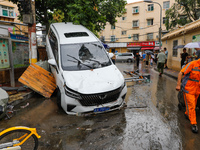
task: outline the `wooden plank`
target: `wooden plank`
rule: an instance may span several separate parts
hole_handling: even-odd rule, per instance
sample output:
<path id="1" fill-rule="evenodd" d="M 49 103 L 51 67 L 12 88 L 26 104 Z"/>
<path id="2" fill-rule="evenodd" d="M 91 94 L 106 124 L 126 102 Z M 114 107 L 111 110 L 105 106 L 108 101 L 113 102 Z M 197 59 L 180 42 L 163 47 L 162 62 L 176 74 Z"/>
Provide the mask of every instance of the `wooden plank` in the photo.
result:
<path id="1" fill-rule="evenodd" d="M 33 90 L 47 98 L 50 98 L 56 88 L 56 85 L 55 80 L 52 73 L 51 73 L 39 66 L 33 63 L 30 64 L 30 65 L 18 80 L 18 81 L 27 86 Z"/>

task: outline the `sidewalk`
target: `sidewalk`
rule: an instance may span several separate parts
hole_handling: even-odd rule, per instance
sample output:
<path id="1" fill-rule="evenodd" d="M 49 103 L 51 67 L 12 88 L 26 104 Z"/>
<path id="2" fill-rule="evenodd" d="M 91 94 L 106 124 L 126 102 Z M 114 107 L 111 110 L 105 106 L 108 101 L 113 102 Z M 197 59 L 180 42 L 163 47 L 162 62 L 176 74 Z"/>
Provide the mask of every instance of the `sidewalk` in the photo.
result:
<path id="1" fill-rule="evenodd" d="M 34 95 L 35 92 L 28 88 L 27 88 L 17 80 L 15 82 L 15 87 L 11 87 L 10 84 L 11 83 L 0 84 L 0 88 L 4 89 L 8 94 L 9 95 L 9 99 L 8 104 L 11 105 L 15 106 L 16 105 L 30 98 Z"/>
<path id="2" fill-rule="evenodd" d="M 163 74 L 164 74 L 174 79 L 177 79 L 178 77 L 179 71 L 177 71 L 170 69 L 164 69 Z M 158 71 L 156 66 L 155 68 L 154 66 L 154 70 Z"/>

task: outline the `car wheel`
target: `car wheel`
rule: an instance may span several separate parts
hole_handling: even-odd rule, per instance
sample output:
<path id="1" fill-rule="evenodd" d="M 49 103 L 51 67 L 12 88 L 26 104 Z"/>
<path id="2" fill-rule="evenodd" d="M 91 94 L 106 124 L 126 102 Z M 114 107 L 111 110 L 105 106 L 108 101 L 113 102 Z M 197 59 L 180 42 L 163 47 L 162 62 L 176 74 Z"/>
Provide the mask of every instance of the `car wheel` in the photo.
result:
<path id="1" fill-rule="evenodd" d="M 61 93 L 58 87 L 57 92 L 57 105 L 60 109 L 61 107 Z"/>
<path id="2" fill-rule="evenodd" d="M 127 62 L 130 63 L 133 61 L 130 59 L 128 59 Z"/>

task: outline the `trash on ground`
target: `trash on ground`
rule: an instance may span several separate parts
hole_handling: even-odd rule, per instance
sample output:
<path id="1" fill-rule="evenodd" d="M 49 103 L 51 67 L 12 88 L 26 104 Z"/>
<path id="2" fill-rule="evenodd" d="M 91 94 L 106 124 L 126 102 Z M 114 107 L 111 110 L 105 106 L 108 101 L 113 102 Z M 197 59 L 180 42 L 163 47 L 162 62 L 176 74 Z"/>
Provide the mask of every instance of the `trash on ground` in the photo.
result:
<path id="1" fill-rule="evenodd" d="M 124 71 L 124 73 L 131 76 L 130 78 L 125 78 L 125 81 L 128 82 L 136 81 L 137 82 L 144 82 L 149 83 L 150 81 L 150 75 L 142 75 L 138 72 L 140 71 L 138 70 L 134 71 Z"/>
<path id="2" fill-rule="evenodd" d="M 52 74 L 53 73 L 51 73 L 37 65 L 33 63 L 31 63 L 30 66 L 29 66 L 18 80 L 20 82 L 33 90 L 38 93 L 42 95 L 47 98 L 50 98 L 56 88 L 56 85 L 55 80 Z"/>
<path id="3" fill-rule="evenodd" d="M 26 105 L 22 106 L 19 107 L 21 108 L 25 108 L 30 105 L 29 104 L 28 102 Z"/>
<path id="4" fill-rule="evenodd" d="M 14 101 L 23 99 L 23 95 L 20 93 L 12 95 L 9 96 L 9 103 L 12 103 Z"/>

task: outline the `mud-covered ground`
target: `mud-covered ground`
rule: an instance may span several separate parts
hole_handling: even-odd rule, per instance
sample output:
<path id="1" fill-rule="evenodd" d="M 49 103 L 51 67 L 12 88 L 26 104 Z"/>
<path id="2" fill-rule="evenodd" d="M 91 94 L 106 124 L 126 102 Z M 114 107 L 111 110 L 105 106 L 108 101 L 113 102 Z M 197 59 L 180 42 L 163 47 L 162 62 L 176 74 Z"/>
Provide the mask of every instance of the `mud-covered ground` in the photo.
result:
<path id="1" fill-rule="evenodd" d="M 159 78 L 158 73 L 151 68 L 144 68 L 141 63 L 140 72 L 146 74 L 151 74 L 151 83 L 137 83 L 129 82 L 127 83 L 128 91 L 126 98 L 127 106 L 119 110 L 102 114 L 82 116 L 74 116 L 68 115 L 63 111 L 58 109 L 56 102 L 56 96 L 46 100 L 41 96 L 37 95 L 29 100 L 15 107 L 11 119 L 7 120 L 1 120 L 0 126 L 0 130 L 13 126 L 22 126 L 35 127 L 41 137 L 39 140 L 39 149 L 42 150 L 117 150 L 163 150 L 198 149 L 200 146 L 199 140 L 199 135 L 191 132 L 189 121 L 185 119 L 183 115 L 184 111 L 179 111 L 178 108 L 177 92 L 175 91 L 176 81 L 166 76 Z M 133 70 L 134 68 L 133 64 L 121 63 L 117 63 L 118 68 L 123 72 L 125 70 Z M 20 107 L 25 105 L 29 102 L 29 106 L 22 108 Z M 198 121 L 200 118 L 198 113 L 197 117 Z M 124 74 L 125 78 L 130 77 Z"/>

